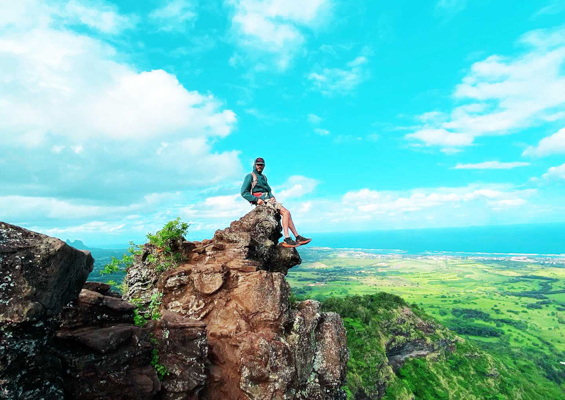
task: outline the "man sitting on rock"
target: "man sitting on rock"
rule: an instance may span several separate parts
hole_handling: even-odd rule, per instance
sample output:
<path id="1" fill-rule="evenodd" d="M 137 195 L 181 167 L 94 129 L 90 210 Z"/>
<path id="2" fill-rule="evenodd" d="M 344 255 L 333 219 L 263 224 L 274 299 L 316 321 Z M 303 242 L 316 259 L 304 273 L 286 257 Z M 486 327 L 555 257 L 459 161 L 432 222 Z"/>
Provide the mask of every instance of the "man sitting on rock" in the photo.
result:
<path id="1" fill-rule="evenodd" d="M 285 238 L 281 245 L 285 247 L 295 247 L 309 243 L 311 239 L 298 235 L 289 210 L 283 207 L 281 202 L 277 202 L 272 193 L 271 188 L 267 182 L 267 177 L 262 173 L 265 166 L 264 158 L 257 158 L 254 163 L 253 172 L 248 174 L 245 178 L 241 190 L 241 195 L 252 204 L 259 205 L 266 205 L 280 212 L 282 219 L 283 230 Z M 288 231 L 289 227 L 297 240 L 292 240 Z"/>

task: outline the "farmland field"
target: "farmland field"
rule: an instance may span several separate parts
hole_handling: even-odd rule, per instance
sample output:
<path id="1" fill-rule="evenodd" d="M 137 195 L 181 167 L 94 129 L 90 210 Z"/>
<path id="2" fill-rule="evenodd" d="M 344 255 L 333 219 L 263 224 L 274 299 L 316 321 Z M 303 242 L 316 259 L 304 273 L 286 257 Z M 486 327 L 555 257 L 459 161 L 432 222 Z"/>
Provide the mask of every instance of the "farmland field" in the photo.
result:
<path id="1" fill-rule="evenodd" d="M 525 256 L 506 256 L 456 257 L 444 255 L 416 256 L 372 253 L 368 251 L 311 248 L 299 250 L 304 262 L 289 271 L 287 278 L 296 296 L 322 299 L 331 296 L 361 295 L 384 291 L 398 295 L 410 303 L 415 303 L 438 320 L 463 336 L 484 342 L 504 342 L 513 347 L 535 347 L 545 352 L 556 353 L 565 351 L 565 260 L 558 258 L 529 258 Z"/>

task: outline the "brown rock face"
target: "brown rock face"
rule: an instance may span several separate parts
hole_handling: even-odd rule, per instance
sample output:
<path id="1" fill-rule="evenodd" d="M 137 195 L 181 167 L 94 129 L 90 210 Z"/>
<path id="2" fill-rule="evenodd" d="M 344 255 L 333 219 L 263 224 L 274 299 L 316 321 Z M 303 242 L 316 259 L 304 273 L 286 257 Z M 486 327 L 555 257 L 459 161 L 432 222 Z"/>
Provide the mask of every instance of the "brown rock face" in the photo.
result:
<path id="1" fill-rule="evenodd" d="M 54 318 L 68 301 L 76 298 L 93 266 L 93 259 L 89 252 L 79 251 L 54 238 L 5 223 L 0 222 L 0 393 L 0 398 L 15 399 L 57 399 L 62 397 L 62 381 L 60 377 L 60 361 L 49 352 L 46 344 L 51 340 L 55 327 Z"/>
<path id="2" fill-rule="evenodd" d="M 188 400 L 201 399 L 206 381 L 207 349 L 205 324 L 164 310 L 161 318 L 150 322 L 141 327 L 134 324 L 134 305 L 124 300 L 106 284 L 85 281 L 94 264 L 89 252 L 78 251 L 57 239 L 0 222 L 0 399 L 19 400 L 77 400 L 81 399 L 112 400 L 141 400 L 145 399 Z M 157 370 L 158 366 L 166 368 L 169 373 L 159 380 Z"/>
<path id="3" fill-rule="evenodd" d="M 180 266 L 158 274 L 147 260 L 156 249 L 146 244 L 143 256 L 137 258 L 126 279 L 129 290 L 126 298 L 139 298 L 147 302 L 154 292 L 163 292 L 162 309 L 189 318 L 205 322 L 207 328 L 210 367 L 206 393 L 210 400 L 277 399 L 325 400 L 343 398 L 341 387 L 344 383 L 348 356 L 344 326 L 338 314 L 321 312 L 320 305 L 317 301 L 305 301 L 292 308 L 290 304 L 290 288 L 284 277 L 289 268 L 301 262 L 297 251 L 276 244 L 281 236 L 280 217 L 275 211 L 265 206 L 259 206 L 226 229 L 217 231 L 212 239 L 201 242 L 185 242 L 178 245 L 186 261 Z"/>
<path id="4" fill-rule="evenodd" d="M 6 223 L 0 222 L 0 323 L 16 324 L 35 321 L 58 314 L 66 303 L 76 298 L 93 267 L 93 259 L 89 252 L 76 250 L 58 239 L 34 232 Z"/>
<path id="5" fill-rule="evenodd" d="M 147 399 L 174 400 L 329 400 L 345 398 L 341 387 L 344 383 L 348 356 L 344 326 L 338 314 L 321 312 L 320 303 L 309 300 L 291 306 L 290 288 L 284 277 L 288 269 L 302 262 L 297 251 L 276 245 L 281 236 L 280 216 L 269 208 L 260 206 L 226 229 L 217 231 L 212 239 L 199 242 L 178 241 L 174 246 L 185 261 L 178 266 L 160 273 L 153 263 L 160 250 L 148 244 L 128 272 L 126 283 L 128 290 L 123 299 L 106 284 L 85 281 L 94 264 L 89 252 L 79 251 L 58 240 L 8 224 L 0 223 L 0 399 L 45 400 L 143 400 Z M 147 306 L 155 293 L 161 294 L 160 318 L 139 326 L 134 323 L 135 307 L 127 299 L 139 299 Z"/>
<path id="6" fill-rule="evenodd" d="M 65 307 L 60 317 L 60 322 L 51 351 L 61 360 L 64 394 L 67 399 L 104 400 L 143 400 L 147 399 L 188 400 L 200 399 L 207 378 L 206 371 L 207 350 L 205 325 L 201 322 L 188 319 L 173 313 L 165 311 L 160 319 L 151 321 L 142 327 L 134 325 L 134 305 L 124 300 L 107 295 L 110 286 L 89 281 L 85 286 L 95 290 L 82 289 L 77 301 Z M 152 361 L 156 353 L 158 357 L 158 363 L 166 368 L 169 373 L 160 381 Z"/>

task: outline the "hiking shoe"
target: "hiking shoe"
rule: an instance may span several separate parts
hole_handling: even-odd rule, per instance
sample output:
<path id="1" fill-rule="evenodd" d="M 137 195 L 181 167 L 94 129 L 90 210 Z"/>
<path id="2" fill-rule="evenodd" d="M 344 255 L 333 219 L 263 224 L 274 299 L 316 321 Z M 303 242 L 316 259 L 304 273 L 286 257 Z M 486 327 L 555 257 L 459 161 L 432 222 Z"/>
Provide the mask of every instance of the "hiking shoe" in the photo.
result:
<path id="1" fill-rule="evenodd" d="M 297 235 L 296 238 L 296 242 L 300 245 L 304 245 L 309 243 L 312 239 L 310 238 L 306 238 L 300 235 Z"/>
<path id="2" fill-rule="evenodd" d="M 289 237 L 288 237 L 284 239 L 284 241 L 280 244 L 285 247 L 296 247 L 300 245 L 301 244 L 299 244 Z"/>

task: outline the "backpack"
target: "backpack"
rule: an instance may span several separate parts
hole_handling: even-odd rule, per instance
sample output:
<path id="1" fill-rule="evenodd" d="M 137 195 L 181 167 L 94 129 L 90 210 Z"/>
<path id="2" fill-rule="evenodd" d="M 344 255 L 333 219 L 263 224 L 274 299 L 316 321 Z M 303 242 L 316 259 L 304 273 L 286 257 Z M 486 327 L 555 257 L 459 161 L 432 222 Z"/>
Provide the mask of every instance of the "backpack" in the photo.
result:
<path id="1" fill-rule="evenodd" d="M 252 176 L 252 181 L 251 186 L 250 193 L 253 194 L 253 188 L 256 186 L 258 179 L 255 173 L 253 172 L 251 172 Z M 267 178 L 264 174 L 263 176 L 265 180 L 265 183 L 267 183 Z"/>

